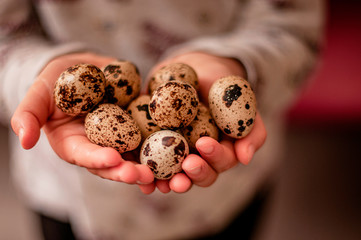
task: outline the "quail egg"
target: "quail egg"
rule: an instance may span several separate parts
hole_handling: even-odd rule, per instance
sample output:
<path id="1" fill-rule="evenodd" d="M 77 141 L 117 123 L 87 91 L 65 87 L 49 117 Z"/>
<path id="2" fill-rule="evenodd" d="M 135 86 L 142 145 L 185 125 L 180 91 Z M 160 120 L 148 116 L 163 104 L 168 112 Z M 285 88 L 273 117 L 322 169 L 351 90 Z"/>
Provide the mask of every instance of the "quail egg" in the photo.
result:
<path id="1" fill-rule="evenodd" d="M 190 148 L 191 149 L 195 150 L 195 144 L 198 139 L 205 136 L 208 136 L 218 140 L 219 132 L 217 127 L 210 113 L 208 108 L 202 103 L 199 103 L 199 107 L 198 112 L 194 120 L 187 126 L 182 129 L 182 135 L 184 136 L 188 143 Z"/>
<path id="2" fill-rule="evenodd" d="M 209 106 L 211 114 L 217 125 L 225 134 L 233 138 L 243 138 L 250 132 L 254 125 L 257 108 L 256 97 L 248 81 L 238 76 L 228 76 L 219 79 L 211 86 L 208 99 L 209 101 Z"/>
<path id="3" fill-rule="evenodd" d="M 120 61 L 118 60 L 107 65 L 103 70 L 106 78 L 105 97 L 105 102 L 112 103 L 116 104 L 122 107 L 126 106 L 135 98 L 139 95 L 141 83 L 141 80 L 138 68 L 132 63 L 128 61 Z"/>
<path id="4" fill-rule="evenodd" d="M 150 115 L 156 124 L 163 129 L 171 129 L 173 130 L 184 127 L 190 124 L 194 119 L 197 113 L 199 101 L 196 90 L 190 85 L 186 83 L 177 81 L 170 81 L 172 82 L 167 82 L 160 86 L 154 93 L 152 97 L 149 105 L 149 109 Z"/>
<path id="5" fill-rule="evenodd" d="M 87 115 L 85 119 L 85 131 L 87 136 L 90 141 L 98 145 L 106 147 L 111 147 L 115 149 L 121 153 L 133 150 L 137 148 L 140 143 L 141 139 L 141 134 L 139 128 L 135 122 L 132 118 L 127 112 L 117 105 L 108 103 L 106 104 L 100 104 L 96 109 L 89 113 Z"/>
<path id="6" fill-rule="evenodd" d="M 150 115 L 149 110 L 149 105 L 150 99 L 151 99 L 149 95 L 141 95 L 130 103 L 127 109 L 130 114 L 135 121 L 138 125 L 140 129 L 142 135 L 142 139 L 146 138 L 151 134 L 157 131 L 161 130 L 161 128 L 154 123 Z"/>
<path id="7" fill-rule="evenodd" d="M 69 116 L 84 115 L 93 109 L 103 98 L 105 90 L 105 78 L 103 72 L 96 66 L 89 64 L 78 64 L 68 68 L 62 73 L 60 75 L 55 84 L 54 91 L 54 98 L 56 106 Z"/>
<path id="8" fill-rule="evenodd" d="M 151 95 L 160 85 L 161 85 L 166 82 L 171 81 L 182 81 L 187 83 L 191 85 L 198 91 L 199 87 L 199 84 L 197 75 L 193 68 L 186 64 L 182 63 L 174 63 L 167 65 L 162 68 L 155 73 L 151 78 L 149 84 L 149 91 Z"/>
<path id="9" fill-rule="evenodd" d="M 140 155 L 140 159 L 141 163 L 148 166 L 152 171 L 156 179 L 168 179 L 172 178 L 175 174 L 182 171 L 182 163 L 185 158 L 189 153 L 189 148 L 187 142 L 184 137 L 180 134 L 170 130 L 161 130 L 150 135 L 144 142 L 141 149 Z"/>

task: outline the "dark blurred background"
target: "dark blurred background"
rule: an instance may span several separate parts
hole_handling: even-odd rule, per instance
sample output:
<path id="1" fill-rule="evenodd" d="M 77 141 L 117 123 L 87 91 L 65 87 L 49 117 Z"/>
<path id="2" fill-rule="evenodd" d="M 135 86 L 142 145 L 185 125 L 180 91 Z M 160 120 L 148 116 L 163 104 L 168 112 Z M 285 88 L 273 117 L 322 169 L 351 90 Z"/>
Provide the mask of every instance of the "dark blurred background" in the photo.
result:
<path id="1" fill-rule="evenodd" d="M 275 188 L 271 193 L 260 219 L 255 228 L 256 240 L 311 239 L 345 239 L 352 240 L 361 239 L 361 13 L 361 1 L 353 0 L 340 1 L 330 0 L 328 4 L 328 20 L 325 35 L 325 44 L 319 64 L 307 83 L 302 90 L 298 99 L 286 114 L 287 122 L 287 130 L 286 149 L 281 169 L 277 172 Z M 9 178 L 9 157 L 7 136 L 8 129 L 0 126 L 0 240 L 36 240 L 40 239 L 34 217 L 20 202 Z"/>
<path id="2" fill-rule="evenodd" d="M 288 124 L 287 129 L 286 150 L 282 165 L 277 177 L 276 189 L 267 205 L 261 221 L 257 229 L 257 240 L 303 239 L 343 239 L 352 240 L 361 239 L 361 13 L 361 1 L 353 0 L 340 1 L 332 0 L 328 2 L 328 20 L 325 35 L 325 44 L 318 67 L 302 90 L 299 98 L 287 113 Z"/>

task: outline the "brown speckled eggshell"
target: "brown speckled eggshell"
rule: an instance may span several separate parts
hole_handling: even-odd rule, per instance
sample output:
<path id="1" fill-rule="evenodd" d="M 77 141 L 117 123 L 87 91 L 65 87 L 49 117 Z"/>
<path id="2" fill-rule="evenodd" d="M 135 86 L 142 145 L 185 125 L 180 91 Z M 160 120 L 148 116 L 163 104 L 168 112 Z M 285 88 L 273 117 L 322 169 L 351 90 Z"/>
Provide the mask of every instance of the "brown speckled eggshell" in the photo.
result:
<path id="1" fill-rule="evenodd" d="M 151 99 L 149 106 L 149 111 L 152 118 L 155 123 L 163 129 L 170 129 L 175 130 L 186 126 L 190 124 L 194 119 L 197 113 L 199 101 L 196 90 L 190 85 L 186 83 L 177 81 L 171 81 L 173 82 L 168 82 L 160 86 L 154 93 Z"/>
<path id="2" fill-rule="evenodd" d="M 174 63 L 167 65 L 162 68 L 155 73 L 154 74 L 150 80 L 149 85 L 149 91 L 151 95 L 158 87 L 166 82 L 171 81 L 180 81 L 185 82 L 193 86 L 196 90 L 197 91 L 199 90 L 199 86 L 198 77 L 196 73 L 193 68 L 186 64 L 182 63 Z"/>
<path id="3" fill-rule="evenodd" d="M 135 121 L 138 125 L 140 129 L 142 136 L 143 141 L 146 138 L 151 134 L 157 131 L 161 130 L 161 128 L 154 123 L 149 113 L 149 105 L 150 99 L 151 99 L 149 95 L 141 95 L 130 103 L 127 109 L 130 114 Z"/>
<path id="4" fill-rule="evenodd" d="M 96 66 L 89 64 L 78 64 L 68 68 L 62 73 L 56 81 L 53 94 L 56 106 L 69 116 L 84 115 L 93 109 L 103 98 L 105 90 L 105 78 L 103 72 Z"/>
<path id="5" fill-rule="evenodd" d="M 140 159 L 141 163 L 148 166 L 152 171 L 156 179 L 168 179 L 172 178 L 175 174 L 182 171 L 182 163 L 185 158 L 189 153 L 189 148 L 187 142 L 184 137 L 180 134 L 170 130 L 161 130 L 150 135 L 144 142 L 141 149 L 140 155 Z"/>
<path id="6" fill-rule="evenodd" d="M 217 127 L 212 117 L 208 108 L 202 103 L 200 103 L 197 115 L 193 121 L 186 127 L 181 130 L 183 136 L 184 136 L 188 143 L 190 148 L 194 150 L 196 149 L 195 144 L 199 138 L 206 136 L 211 137 L 216 140 L 218 140 L 219 132 Z"/>
<path id="7" fill-rule="evenodd" d="M 118 106 L 114 104 L 100 104 L 96 109 L 89 113 L 87 115 L 85 119 L 85 131 L 89 140 L 94 143 L 101 146 L 106 147 L 111 147 L 115 149 L 121 153 L 133 150 L 137 148 L 140 143 L 141 139 L 141 134 L 139 129 L 137 125 L 130 115 L 126 111 L 122 109 Z"/>
<path id="8" fill-rule="evenodd" d="M 118 105 L 122 107 L 126 107 L 132 100 L 138 96 L 140 92 L 141 83 L 141 79 L 138 68 L 131 62 L 127 61 L 120 61 L 118 60 L 107 65 L 103 70 L 106 78 L 105 98 L 105 102 L 109 103 L 113 103 Z"/>
<path id="9" fill-rule="evenodd" d="M 237 138 L 239 139 L 245 137 L 250 132 L 254 125 L 257 108 L 256 97 L 248 81 L 238 76 L 227 76 L 216 81 L 212 86 L 209 92 L 209 107 L 213 118 L 220 129 L 227 135 L 233 138 Z"/>

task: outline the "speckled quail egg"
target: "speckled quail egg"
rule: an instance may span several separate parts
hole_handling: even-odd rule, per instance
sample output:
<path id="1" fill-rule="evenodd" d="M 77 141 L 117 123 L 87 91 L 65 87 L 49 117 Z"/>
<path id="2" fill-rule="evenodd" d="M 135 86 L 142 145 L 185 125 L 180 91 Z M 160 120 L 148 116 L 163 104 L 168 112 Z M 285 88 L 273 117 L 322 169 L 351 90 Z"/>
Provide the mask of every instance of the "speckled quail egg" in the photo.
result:
<path id="1" fill-rule="evenodd" d="M 217 127 L 210 113 L 208 108 L 202 103 L 199 103 L 199 107 L 197 115 L 193 121 L 187 126 L 185 127 L 181 130 L 183 136 L 184 136 L 188 143 L 190 148 L 191 149 L 195 150 L 195 144 L 198 139 L 205 136 L 208 136 L 218 140 L 219 132 Z"/>
<path id="2" fill-rule="evenodd" d="M 154 123 L 149 113 L 149 104 L 151 97 L 148 95 L 141 95 L 130 103 L 127 109 L 128 111 L 139 127 L 142 135 L 142 139 L 146 138 L 151 134 L 157 131 L 161 130 L 161 128 Z"/>
<path id="3" fill-rule="evenodd" d="M 139 129 L 137 125 L 130 115 L 124 110 L 120 107 L 114 104 L 110 104 L 101 104 L 95 109 L 92 112 L 88 113 L 85 119 L 85 131 L 88 139 L 92 142 L 98 145 L 106 147 L 111 147 L 115 149 L 121 153 L 133 150 L 137 148 L 140 143 L 141 139 L 141 134 Z"/>
<path id="4" fill-rule="evenodd" d="M 106 78 L 105 98 L 105 102 L 112 103 L 116 104 L 122 107 L 126 106 L 135 98 L 139 95 L 141 84 L 141 79 L 138 68 L 131 62 L 127 61 L 122 61 L 118 60 L 107 65 L 103 70 Z"/>
<path id="5" fill-rule="evenodd" d="M 243 138 L 250 132 L 253 127 L 255 120 L 257 109 L 256 97 L 248 81 L 238 76 L 228 76 L 223 78 L 218 79 L 211 87 L 208 98 L 209 102 L 210 112 L 218 127 L 227 135 L 234 138 Z"/>
<path id="6" fill-rule="evenodd" d="M 190 124 L 194 119 L 197 113 L 199 101 L 196 90 L 190 85 L 186 83 L 177 81 L 171 81 L 173 82 L 168 82 L 160 86 L 154 93 L 151 99 L 149 106 L 149 111 L 152 118 L 155 123 L 163 129 L 171 129 L 173 130 L 184 127 Z"/>
<path id="7" fill-rule="evenodd" d="M 93 109 L 103 98 L 105 90 L 105 78 L 103 72 L 96 66 L 89 64 L 78 64 L 68 68 L 62 73 L 60 75 L 55 84 L 54 91 L 53 93 L 56 106 L 69 116 L 84 115 Z"/>
<path id="8" fill-rule="evenodd" d="M 189 148 L 187 142 L 184 137 L 180 134 L 170 130 L 161 130 L 150 135 L 144 142 L 141 149 L 140 155 L 140 159 L 141 163 L 147 165 L 152 171 L 156 179 L 169 179 L 177 173 L 182 171 L 182 163 L 185 158 L 189 153 Z"/>
<path id="9" fill-rule="evenodd" d="M 160 85 L 161 85 L 166 82 L 171 81 L 182 81 L 187 83 L 191 85 L 198 91 L 199 87 L 199 84 L 197 75 L 193 68 L 186 64 L 182 63 L 173 63 L 165 66 L 156 72 L 154 73 L 149 82 L 149 91 L 151 95 Z"/>

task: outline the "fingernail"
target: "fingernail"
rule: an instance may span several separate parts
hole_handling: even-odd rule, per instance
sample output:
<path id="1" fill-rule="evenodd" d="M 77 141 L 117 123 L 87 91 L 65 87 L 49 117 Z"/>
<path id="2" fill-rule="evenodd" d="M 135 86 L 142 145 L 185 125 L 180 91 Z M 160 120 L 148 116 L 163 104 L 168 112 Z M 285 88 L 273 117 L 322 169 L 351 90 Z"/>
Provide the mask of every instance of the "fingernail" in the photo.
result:
<path id="1" fill-rule="evenodd" d="M 146 182 L 141 180 L 137 180 L 136 183 L 136 184 L 141 185 L 147 185 L 153 182 Z"/>
<path id="2" fill-rule="evenodd" d="M 200 150 L 202 153 L 210 155 L 208 154 L 211 154 L 214 150 L 214 146 L 212 145 L 205 145 L 201 147 Z"/>
<path id="3" fill-rule="evenodd" d="M 197 166 L 193 168 L 192 168 L 186 171 L 193 175 L 198 175 L 201 171 L 201 166 Z"/>
<path id="4" fill-rule="evenodd" d="M 243 163 L 247 165 L 252 159 L 255 152 L 255 147 L 253 145 L 249 145 L 247 152 L 247 162 Z"/>
<path id="5" fill-rule="evenodd" d="M 18 134 L 20 142 L 22 142 L 22 140 L 24 136 L 24 129 L 22 128 L 20 128 Z"/>

